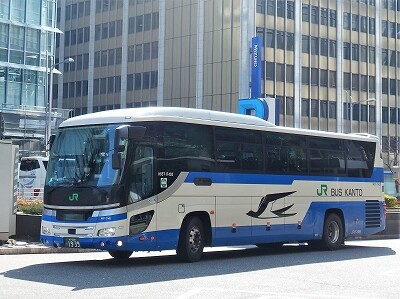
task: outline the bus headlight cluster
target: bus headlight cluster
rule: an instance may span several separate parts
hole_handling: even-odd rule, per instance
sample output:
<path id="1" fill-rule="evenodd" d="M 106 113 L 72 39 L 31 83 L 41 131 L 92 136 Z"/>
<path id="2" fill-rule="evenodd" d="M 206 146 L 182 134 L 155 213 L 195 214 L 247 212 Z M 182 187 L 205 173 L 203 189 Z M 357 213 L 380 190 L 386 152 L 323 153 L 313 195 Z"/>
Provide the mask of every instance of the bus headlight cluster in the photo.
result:
<path id="1" fill-rule="evenodd" d="M 45 235 L 49 235 L 50 233 L 50 228 L 45 226 L 42 226 L 42 234 Z"/>
<path id="2" fill-rule="evenodd" d="M 110 237 L 115 235 L 116 229 L 113 227 L 109 227 L 111 228 L 104 228 L 99 230 L 97 234 L 99 236 L 106 237 Z"/>

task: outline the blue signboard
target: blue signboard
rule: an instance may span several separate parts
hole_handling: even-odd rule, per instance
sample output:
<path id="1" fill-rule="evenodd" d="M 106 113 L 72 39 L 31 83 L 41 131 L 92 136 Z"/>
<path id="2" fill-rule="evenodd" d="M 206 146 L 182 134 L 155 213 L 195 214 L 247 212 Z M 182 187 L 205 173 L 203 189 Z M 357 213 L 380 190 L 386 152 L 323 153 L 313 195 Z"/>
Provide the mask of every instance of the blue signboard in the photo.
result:
<path id="1" fill-rule="evenodd" d="M 239 99 L 239 103 L 238 112 L 240 114 L 248 115 L 252 115 L 261 118 L 270 122 L 276 125 L 279 125 L 279 99 L 275 98 L 253 98 L 251 99 Z"/>
<path id="2" fill-rule="evenodd" d="M 252 39 L 251 58 L 251 98 L 260 98 L 261 96 L 261 53 L 262 41 L 260 37 L 253 37 Z"/>

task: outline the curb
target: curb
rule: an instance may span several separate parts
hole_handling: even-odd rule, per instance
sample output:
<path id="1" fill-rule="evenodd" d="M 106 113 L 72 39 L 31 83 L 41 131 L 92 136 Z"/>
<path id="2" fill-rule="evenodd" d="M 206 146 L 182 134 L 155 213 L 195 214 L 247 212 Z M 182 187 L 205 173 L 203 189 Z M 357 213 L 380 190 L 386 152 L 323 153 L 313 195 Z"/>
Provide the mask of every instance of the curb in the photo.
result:
<path id="1" fill-rule="evenodd" d="M 43 254 L 64 253 L 80 253 L 95 252 L 100 250 L 92 249 L 67 248 L 56 248 L 46 247 L 40 244 L 30 244 L 21 246 L 17 245 L 0 246 L 0 255 L 5 255 L 28 254 Z"/>

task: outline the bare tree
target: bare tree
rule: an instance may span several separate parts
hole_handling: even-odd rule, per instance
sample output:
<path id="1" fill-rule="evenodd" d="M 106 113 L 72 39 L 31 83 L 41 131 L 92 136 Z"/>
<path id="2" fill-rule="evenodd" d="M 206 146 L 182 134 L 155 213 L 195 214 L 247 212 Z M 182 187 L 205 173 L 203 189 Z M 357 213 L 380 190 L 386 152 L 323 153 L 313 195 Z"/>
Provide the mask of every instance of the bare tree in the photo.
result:
<path id="1" fill-rule="evenodd" d="M 399 153 L 400 145 L 400 138 L 398 137 L 391 137 L 383 136 L 382 139 L 382 146 L 383 162 L 386 167 L 392 172 L 394 172 L 393 167 L 394 166 L 398 166 L 400 157 Z"/>

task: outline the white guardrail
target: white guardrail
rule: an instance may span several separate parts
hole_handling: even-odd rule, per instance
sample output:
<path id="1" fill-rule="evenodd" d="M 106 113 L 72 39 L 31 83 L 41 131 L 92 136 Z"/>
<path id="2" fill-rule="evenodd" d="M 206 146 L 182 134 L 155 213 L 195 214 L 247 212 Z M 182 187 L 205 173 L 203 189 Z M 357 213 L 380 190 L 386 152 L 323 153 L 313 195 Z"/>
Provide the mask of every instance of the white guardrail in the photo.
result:
<path id="1" fill-rule="evenodd" d="M 20 198 L 36 200 L 37 199 L 43 199 L 43 188 L 28 188 L 20 187 L 18 188 L 17 189 L 17 196 Z"/>

